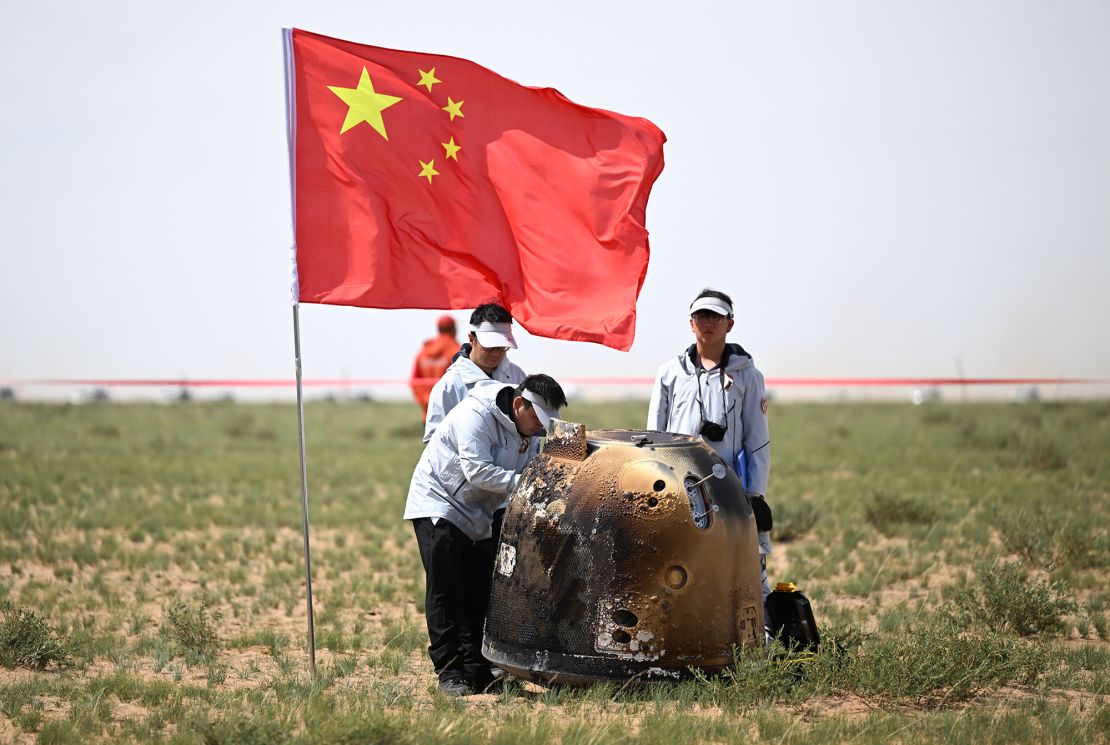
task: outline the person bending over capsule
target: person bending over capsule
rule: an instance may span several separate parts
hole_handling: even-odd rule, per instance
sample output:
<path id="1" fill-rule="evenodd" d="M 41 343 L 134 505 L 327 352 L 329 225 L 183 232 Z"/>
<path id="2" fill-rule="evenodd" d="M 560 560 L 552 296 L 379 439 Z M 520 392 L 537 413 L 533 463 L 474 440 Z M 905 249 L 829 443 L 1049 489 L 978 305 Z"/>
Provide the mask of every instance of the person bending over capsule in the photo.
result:
<path id="1" fill-rule="evenodd" d="M 494 681 L 490 663 L 481 656 L 482 635 L 488 607 L 497 540 L 493 533 L 493 514 L 518 483 L 524 467 L 538 452 L 539 436 L 567 402 L 560 384 L 546 374 L 529 375 L 516 387 L 493 381 L 481 382 L 443 418 L 422 454 L 411 480 L 403 519 L 412 521 L 426 578 L 425 611 L 430 643 L 427 650 L 439 679 L 440 690 L 453 696 L 483 691 Z"/>
<path id="2" fill-rule="evenodd" d="M 447 370 L 431 389 L 425 422 L 424 443 L 428 443 L 445 416 L 469 395 L 474 386 L 494 382 L 517 385 L 526 377 L 525 371 L 508 359 L 508 350 L 517 348 L 512 328 L 512 317 L 509 311 L 499 304 L 491 302 L 476 307 L 469 318 L 471 329 L 467 342 L 455 353 Z M 507 495 L 495 511 L 492 536 L 495 542 L 499 538 L 501 524 L 507 504 Z"/>

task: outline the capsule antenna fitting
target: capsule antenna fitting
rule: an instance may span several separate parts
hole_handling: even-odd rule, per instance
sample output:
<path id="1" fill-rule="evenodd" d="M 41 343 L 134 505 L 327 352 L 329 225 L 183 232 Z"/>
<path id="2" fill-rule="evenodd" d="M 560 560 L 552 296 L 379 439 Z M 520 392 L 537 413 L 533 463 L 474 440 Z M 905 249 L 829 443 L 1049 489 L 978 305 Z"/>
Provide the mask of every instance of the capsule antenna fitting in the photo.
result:
<path id="1" fill-rule="evenodd" d="M 725 467 L 719 463 L 713 464 L 713 466 L 710 474 L 697 481 L 690 485 L 690 488 L 698 486 L 711 478 L 724 479 L 727 473 L 727 472 Z"/>

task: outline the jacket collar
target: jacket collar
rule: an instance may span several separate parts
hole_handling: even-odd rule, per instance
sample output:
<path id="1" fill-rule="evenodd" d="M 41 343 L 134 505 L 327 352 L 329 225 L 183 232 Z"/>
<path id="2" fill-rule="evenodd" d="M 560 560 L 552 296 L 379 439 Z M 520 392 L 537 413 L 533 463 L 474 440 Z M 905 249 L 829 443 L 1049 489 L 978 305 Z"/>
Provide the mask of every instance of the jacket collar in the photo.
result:
<path id="1" fill-rule="evenodd" d="M 471 344 L 465 343 L 452 359 L 451 368 L 455 369 L 463 383 L 469 386 L 479 382 L 496 378 L 487 374 L 468 357 L 471 350 Z M 507 359 L 506 357 L 498 365 L 494 372 L 501 370 Z"/>
<path id="2" fill-rule="evenodd" d="M 752 364 L 752 357 L 741 345 L 733 343 L 726 343 L 719 368 L 723 370 L 738 369 Z M 692 343 L 683 356 L 688 360 L 691 371 L 698 369 L 697 345 Z"/>

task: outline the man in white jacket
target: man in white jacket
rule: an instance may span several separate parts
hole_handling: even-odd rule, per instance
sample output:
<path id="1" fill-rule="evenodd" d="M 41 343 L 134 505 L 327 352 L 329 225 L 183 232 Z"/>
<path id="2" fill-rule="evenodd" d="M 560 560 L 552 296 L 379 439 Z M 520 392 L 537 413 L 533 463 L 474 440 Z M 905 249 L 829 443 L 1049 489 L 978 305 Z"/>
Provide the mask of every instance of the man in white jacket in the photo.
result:
<path id="1" fill-rule="evenodd" d="M 538 437 L 567 401 L 559 384 L 547 375 L 529 375 L 517 387 L 490 382 L 478 386 L 443 418 L 419 460 L 410 483 L 404 518 L 412 521 L 426 575 L 425 610 L 430 642 L 428 650 L 443 691 L 455 696 L 484 690 L 493 680 L 490 663 L 481 656 L 482 634 L 488 606 L 496 543 L 493 533 L 493 514 L 519 482 L 522 470 L 538 451 Z"/>
<path id="2" fill-rule="evenodd" d="M 448 412 L 462 401 L 476 384 L 491 380 L 516 385 L 524 379 L 526 373 L 507 358 L 507 350 L 518 348 L 512 333 L 512 317 L 508 310 L 494 302 L 477 306 L 470 318 L 471 329 L 468 342 L 462 346 L 445 373 L 436 383 L 430 392 L 423 441 L 427 443 Z"/>
<path id="3" fill-rule="evenodd" d="M 698 436 L 740 475 L 757 516 L 764 600 L 770 591 L 764 557 L 771 552 L 769 509 L 764 501 L 771 462 L 767 399 L 763 376 L 755 367 L 751 356 L 739 344 L 727 343 L 726 336 L 734 327 L 732 300 L 726 293 L 707 288 L 698 295 L 690 307 L 690 326 L 696 342 L 659 368 L 651 395 L 646 429 Z"/>

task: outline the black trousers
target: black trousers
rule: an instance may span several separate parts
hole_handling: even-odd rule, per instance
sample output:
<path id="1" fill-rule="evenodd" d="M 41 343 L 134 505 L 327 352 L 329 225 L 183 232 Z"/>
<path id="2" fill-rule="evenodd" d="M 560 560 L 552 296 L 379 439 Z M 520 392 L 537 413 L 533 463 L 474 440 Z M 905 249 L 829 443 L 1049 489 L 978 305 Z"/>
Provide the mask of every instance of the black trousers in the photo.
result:
<path id="1" fill-rule="evenodd" d="M 431 518 L 417 518 L 412 521 L 426 577 L 425 612 L 430 643 L 428 652 L 439 680 L 461 675 L 473 687 L 482 688 L 492 680 L 489 663 L 481 654 L 482 637 L 489 603 L 491 579 L 498 542 L 500 520 L 495 521 L 495 536 L 482 541 L 473 541 L 448 520 L 441 518 L 433 525 Z"/>

